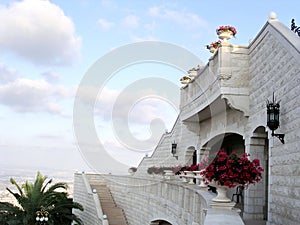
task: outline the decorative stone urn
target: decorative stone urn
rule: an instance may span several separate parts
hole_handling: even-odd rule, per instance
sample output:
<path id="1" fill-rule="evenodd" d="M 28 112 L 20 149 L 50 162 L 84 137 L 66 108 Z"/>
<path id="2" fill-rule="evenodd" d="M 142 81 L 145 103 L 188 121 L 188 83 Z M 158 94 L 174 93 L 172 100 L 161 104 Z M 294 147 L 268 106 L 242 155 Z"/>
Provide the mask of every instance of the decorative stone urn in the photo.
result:
<path id="1" fill-rule="evenodd" d="M 194 69 L 189 70 L 188 73 L 189 77 L 194 78 L 192 77 L 196 77 L 198 73 L 197 74 L 197 70 L 193 68 Z"/>
<path id="2" fill-rule="evenodd" d="M 217 195 L 216 197 L 212 199 L 212 201 L 217 202 L 222 202 L 226 203 L 227 202 L 231 202 L 231 198 L 230 200 L 227 196 L 227 192 L 228 188 L 229 187 L 220 185 L 215 185 L 215 186 L 217 190 Z"/>
<path id="3" fill-rule="evenodd" d="M 212 46 L 210 46 L 209 50 L 211 53 L 215 53 L 217 49 Z"/>
<path id="4" fill-rule="evenodd" d="M 179 178 L 180 177 L 182 181 L 183 182 L 185 183 L 188 182 L 186 178 L 186 176 L 184 172 L 180 172 Z"/>
<path id="5" fill-rule="evenodd" d="M 232 210 L 235 205 L 235 202 L 232 202 L 227 196 L 227 190 L 230 189 L 226 186 L 219 185 L 215 182 L 211 182 L 210 185 L 211 186 L 216 187 L 217 195 L 217 196 L 213 198 L 210 204 L 211 207 L 217 209 L 221 209 Z"/>
<path id="6" fill-rule="evenodd" d="M 175 177 L 174 172 L 171 170 L 164 170 L 164 178 L 168 180 L 174 179 Z"/>
<path id="7" fill-rule="evenodd" d="M 219 33 L 221 34 L 218 34 L 219 39 L 224 40 L 222 41 L 226 42 L 233 37 L 233 32 L 229 30 L 227 31 L 223 31 Z"/>
<path id="8" fill-rule="evenodd" d="M 207 186 L 203 180 L 203 175 L 199 174 L 202 172 L 200 171 L 193 171 L 195 174 L 196 175 L 195 178 L 198 182 L 197 181 L 198 186 L 202 188 L 203 186 L 203 188 L 207 187 Z"/>
<path id="9" fill-rule="evenodd" d="M 188 180 L 189 181 L 188 184 L 194 184 L 193 180 L 195 177 L 194 173 L 191 171 L 184 171 L 184 172 L 186 175 L 185 176 Z"/>
<path id="10" fill-rule="evenodd" d="M 134 175 L 137 170 L 138 169 L 132 167 L 128 169 L 128 172 L 130 175 Z"/>
<path id="11" fill-rule="evenodd" d="M 188 84 L 190 82 L 191 78 L 189 77 L 185 76 L 180 79 L 180 80 L 182 84 Z"/>

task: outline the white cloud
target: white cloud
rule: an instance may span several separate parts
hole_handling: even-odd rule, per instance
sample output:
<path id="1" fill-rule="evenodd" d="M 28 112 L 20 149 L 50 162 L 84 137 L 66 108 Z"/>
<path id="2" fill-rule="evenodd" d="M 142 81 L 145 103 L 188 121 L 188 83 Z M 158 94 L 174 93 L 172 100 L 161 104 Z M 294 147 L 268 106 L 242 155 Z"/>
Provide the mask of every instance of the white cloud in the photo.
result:
<path id="1" fill-rule="evenodd" d="M 158 26 L 156 21 L 152 21 L 151 23 L 148 23 L 144 25 L 145 29 L 149 31 L 154 31 Z"/>
<path id="2" fill-rule="evenodd" d="M 138 27 L 139 25 L 139 18 L 133 15 L 128 15 L 130 16 L 127 16 L 122 20 L 121 25 L 124 27 L 128 29 L 134 29 Z"/>
<path id="3" fill-rule="evenodd" d="M 58 141 L 56 140 L 61 140 L 66 139 L 64 138 L 66 137 L 61 134 L 54 133 L 56 134 L 50 133 L 43 133 L 39 134 L 35 137 L 43 139 L 48 139 L 54 141 L 52 140 Z"/>
<path id="4" fill-rule="evenodd" d="M 101 27 L 101 28 L 105 29 L 109 29 L 114 26 L 114 23 L 112 22 L 110 22 L 102 18 L 101 17 L 98 21 L 98 23 Z"/>
<path id="5" fill-rule="evenodd" d="M 19 78 L 14 81 L 6 84 L 0 87 L 0 104 L 2 104 L 10 107 L 14 110 L 18 112 L 29 112 L 44 111 L 55 114 L 59 114 L 62 113 L 62 109 L 57 102 L 64 98 L 70 97 L 69 90 L 62 86 L 58 85 L 53 85 L 49 83 L 44 80 L 34 80 Z"/>
<path id="6" fill-rule="evenodd" d="M 16 79 L 17 77 L 17 75 L 16 70 L 9 68 L 4 65 L 0 64 L 0 83 L 5 83 L 10 82 Z"/>
<path id="7" fill-rule="evenodd" d="M 167 124 L 173 123 L 175 119 L 171 117 L 172 113 L 176 117 L 177 113 L 175 108 L 178 104 L 176 101 L 172 107 L 170 102 L 177 98 L 175 96 L 174 99 L 164 99 L 161 93 L 155 93 L 155 91 L 151 89 L 146 90 L 136 90 L 128 91 L 115 90 L 105 87 L 99 94 L 97 100 L 95 111 L 96 115 L 101 117 L 105 120 L 115 120 L 122 119 L 120 120 L 128 119 L 133 124 L 146 125 L 148 126 L 152 120 L 157 119 L 162 119 Z"/>
<path id="8" fill-rule="evenodd" d="M 161 8 L 154 6 L 156 7 L 151 7 L 148 12 L 149 12 L 150 15 L 154 17 L 156 17 L 160 16 L 160 12 L 161 14 L 160 9 Z"/>
<path id="9" fill-rule="evenodd" d="M 60 8 L 47 0 L 24 0 L 20 2 L 14 2 L 9 7 L 1 6 L 0 4 L 0 21 L 4 21 L 0 25 L 0 49 L 12 52 L 17 55 L 30 60 L 37 64 L 64 65 L 72 63 L 80 57 L 80 53 L 81 39 L 75 33 L 74 25 L 71 18 L 67 17 Z"/>
<path id="10" fill-rule="evenodd" d="M 129 149 L 126 148 L 116 140 L 115 139 L 111 139 L 104 142 L 104 144 L 105 150 L 116 160 L 129 166 L 137 166 L 141 160 L 145 155 L 145 153 L 150 154 L 151 152 L 152 151 L 147 151 L 145 150 L 141 152 L 133 151 Z M 153 142 L 152 145 L 154 145 Z"/>
<path id="11" fill-rule="evenodd" d="M 51 83 L 55 83 L 59 81 L 60 79 L 60 75 L 57 73 L 51 71 L 47 71 L 47 72 L 42 73 L 42 75 L 47 81 Z"/>
<path id="12" fill-rule="evenodd" d="M 169 21 L 177 25 L 179 25 L 189 30 L 192 29 L 199 27 L 203 27 L 207 26 L 207 23 L 196 14 L 182 10 L 177 10 L 167 9 L 163 7 L 159 7 L 155 6 L 156 7 L 151 7 L 148 11 L 148 13 L 151 17 L 164 20 Z"/>

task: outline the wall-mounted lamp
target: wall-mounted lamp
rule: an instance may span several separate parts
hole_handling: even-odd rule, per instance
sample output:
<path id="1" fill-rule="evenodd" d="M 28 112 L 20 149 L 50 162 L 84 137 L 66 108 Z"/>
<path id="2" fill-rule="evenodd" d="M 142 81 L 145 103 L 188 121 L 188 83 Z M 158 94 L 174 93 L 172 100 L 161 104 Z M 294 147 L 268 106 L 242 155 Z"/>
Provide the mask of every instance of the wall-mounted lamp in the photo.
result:
<path id="1" fill-rule="evenodd" d="M 177 147 L 177 143 L 174 142 L 176 141 L 174 141 L 171 146 L 171 152 L 174 158 L 175 157 L 178 161 L 178 156 L 175 156 Z"/>
<path id="2" fill-rule="evenodd" d="M 275 134 L 274 132 L 279 126 L 280 125 L 279 121 L 280 103 L 275 101 L 274 92 L 273 94 L 273 100 L 271 103 L 268 99 L 267 102 L 267 125 L 272 132 L 272 136 L 278 137 L 280 141 L 284 144 L 284 138 L 285 134 Z"/>

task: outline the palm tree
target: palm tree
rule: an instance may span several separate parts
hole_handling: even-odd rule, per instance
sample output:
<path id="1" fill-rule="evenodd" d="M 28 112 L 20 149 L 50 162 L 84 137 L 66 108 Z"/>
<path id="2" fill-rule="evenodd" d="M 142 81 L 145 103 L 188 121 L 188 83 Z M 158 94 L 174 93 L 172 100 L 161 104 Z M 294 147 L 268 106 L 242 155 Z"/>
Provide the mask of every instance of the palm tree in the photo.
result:
<path id="1" fill-rule="evenodd" d="M 7 225 L 28 225 L 41 224 L 58 225 L 56 224 L 65 225 L 70 225 L 74 220 L 78 225 L 83 225 L 83 222 L 77 216 L 72 213 L 72 209 L 84 210 L 83 208 L 79 203 L 73 202 L 73 199 L 68 197 L 68 195 L 66 191 L 68 187 L 66 183 L 61 182 L 48 186 L 52 183 L 52 179 L 48 180 L 46 176 L 42 176 L 40 172 L 38 172 L 34 183 L 27 181 L 20 187 L 12 177 L 9 181 L 14 185 L 15 185 L 18 191 L 14 192 L 8 188 L 7 189 L 14 197 L 17 201 L 19 205 L 15 205 L 5 202 L 0 202 L 0 224 Z M 43 218 L 42 221 L 37 221 L 37 218 Z"/>

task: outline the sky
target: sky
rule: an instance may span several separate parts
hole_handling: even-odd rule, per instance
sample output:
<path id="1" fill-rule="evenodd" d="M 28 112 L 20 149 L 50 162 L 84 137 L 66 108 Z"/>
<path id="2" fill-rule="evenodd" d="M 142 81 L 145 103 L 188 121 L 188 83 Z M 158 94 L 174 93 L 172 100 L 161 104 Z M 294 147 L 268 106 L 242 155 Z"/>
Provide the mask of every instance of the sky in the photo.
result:
<path id="1" fill-rule="evenodd" d="M 180 80 L 189 68 L 177 67 L 161 61 L 134 60 L 128 64 L 118 64 L 124 59 L 128 59 L 135 54 L 141 58 L 148 54 L 147 50 L 141 53 L 135 44 L 142 43 L 142 47 L 150 46 L 149 42 L 156 42 L 168 48 L 168 44 L 174 45 L 171 51 L 165 52 L 156 51 L 157 59 L 161 56 L 173 57 L 180 61 L 182 56 L 175 50 L 191 52 L 197 56 L 201 65 L 206 64 L 211 54 L 205 46 L 218 39 L 215 30 L 222 25 L 233 25 L 237 30 L 237 36 L 229 41 L 234 44 L 247 46 L 267 21 L 270 12 L 276 12 L 278 20 L 290 28 L 292 18 L 300 25 L 299 1 L 245 1 L 231 0 L 214 2 L 194 0 L 187 1 L 159 0 L 146 1 L 112 0 L 24 0 L 20 1 L 8 0 L 0 0 L 0 155 L 0 168 L 35 169 L 49 168 L 55 171 L 69 170 L 74 171 L 92 170 L 105 173 L 118 171 L 115 167 L 123 168 L 131 166 L 137 166 L 146 154 L 150 156 L 163 132 L 171 130 L 179 112 Z M 79 111 L 75 102 L 80 98 L 86 104 L 92 106 L 93 118 L 73 117 Z M 97 66 L 97 74 L 93 74 L 95 85 L 84 86 L 83 82 L 92 72 Z M 84 130 L 85 122 L 90 119 L 94 126 L 89 130 Z M 98 142 L 92 143 L 88 139 L 93 136 L 94 128 Z M 107 75 L 105 67 L 115 69 Z M 118 164 L 105 159 L 107 155 Z M 111 57 L 104 66 L 100 63 Z M 87 136 L 78 137 L 80 132 Z M 130 46 L 124 50 L 123 46 Z"/>

